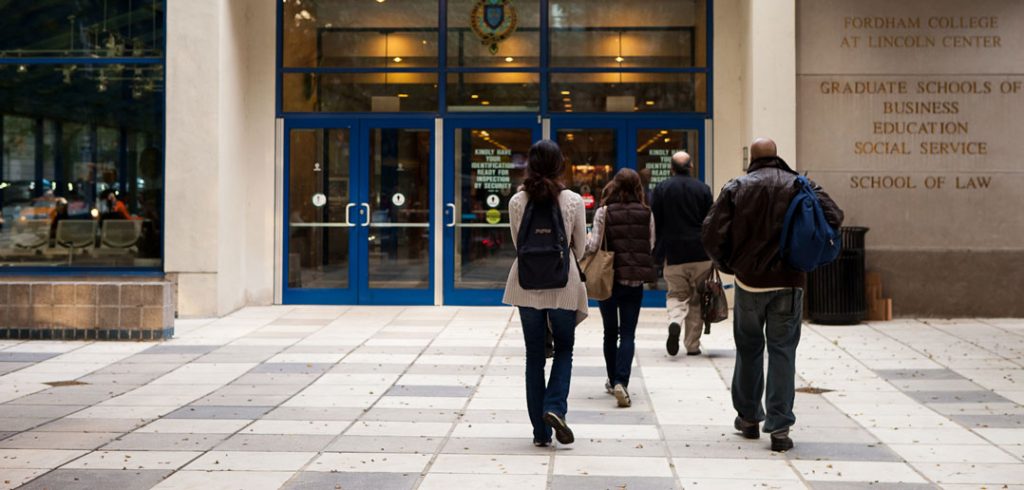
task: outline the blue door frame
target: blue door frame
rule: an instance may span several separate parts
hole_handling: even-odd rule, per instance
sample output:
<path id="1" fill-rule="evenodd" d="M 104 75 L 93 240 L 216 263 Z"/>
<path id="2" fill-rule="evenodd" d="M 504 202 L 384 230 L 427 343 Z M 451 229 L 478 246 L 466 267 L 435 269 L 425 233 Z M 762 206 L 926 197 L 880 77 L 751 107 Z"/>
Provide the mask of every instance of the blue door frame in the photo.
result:
<path id="1" fill-rule="evenodd" d="M 455 287 L 455 250 L 456 240 L 460 240 L 459 225 L 462 220 L 460 211 L 462 203 L 456 201 L 455 176 L 456 169 L 455 154 L 456 131 L 464 129 L 526 129 L 532 131 L 532 142 L 541 139 L 541 126 L 536 115 L 489 115 L 483 117 L 479 116 L 447 117 L 444 123 L 444 222 L 444 251 L 443 255 L 444 271 L 444 303 L 452 305 L 473 306 L 487 306 L 500 305 L 504 289 L 460 289 Z"/>
<path id="2" fill-rule="evenodd" d="M 701 180 L 705 180 L 706 149 L 704 143 L 705 120 L 701 117 L 690 117 L 668 114 L 652 116 L 642 115 L 567 115 L 551 117 L 551 138 L 555 139 L 556 132 L 561 129 L 605 129 L 614 130 L 616 134 L 616 150 L 617 160 L 616 169 L 629 168 L 636 170 L 637 166 L 637 131 L 645 129 L 677 129 L 697 132 L 698 175 Z M 642 305 L 646 307 L 664 307 L 666 303 L 665 290 L 645 290 Z M 600 195 L 600 190 L 594 189 L 595 197 Z M 591 300 L 591 306 L 596 307 L 597 303 Z"/>
<path id="3" fill-rule="evenodd" d="M 371 214 L 366 211 L 369 207 L 371 162 L 370 136 L 373 129 L 421 129 L 433 132 L 433 119 L 420 117 L 313 117 L 311 118 L 285 118 L 283 143 L 284 167 L 283 269 L 282 299 L 285 304 L 339 304 L 406 305 L 433 304 L 434 298 L 434 235 L 436 226 L 434 213 L 429 213 L 429 250 L 426 258 L 429 262 L 428 287 L 423 289 L 371 288 L 369 284 L 368 258 Z M 349 229 L 349 253 L 348 288 L 317 289 L 289 287 L 289 235 L 291 228 L 290 196 L 291 152 L 291 131 L 297 129 L 333 129 L 347 128 L 349 132 L 349 197 L 346 216 L 351 225 L 341 224 Z M 436 159 L 432 136 L 428 174 L 429 209 L 433 209 L 435 183 L 433 167 Z"/>

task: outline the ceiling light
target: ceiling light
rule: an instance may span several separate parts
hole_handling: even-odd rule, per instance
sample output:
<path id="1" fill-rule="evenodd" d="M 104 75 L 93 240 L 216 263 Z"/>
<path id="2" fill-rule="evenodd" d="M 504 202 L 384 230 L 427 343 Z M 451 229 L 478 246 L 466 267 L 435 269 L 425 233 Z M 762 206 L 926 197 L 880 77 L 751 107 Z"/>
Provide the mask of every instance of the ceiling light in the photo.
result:
<path id="1" fill-rule="evenodd" d="M 567 97 L 566 97 L 562 99 L 564 103 L 565 102 L 571 102 L 571 98 Z"/>
<path id="2" fill-rule="evenodd" d="M 383 3 L 387 0 L 376 0 L 377 3 Z"/>
<path id="3" fill-rule="evenodd" d="M 649 100 L 644 103 L 648 106 L 652 106 L 655 105 L 655 102 L 653 101 Z"/>
<path id="4" fill-rule="evenodd" d="M 26 73 L 27 71 L 27 66 L 23 64 L 19 65 L 18 64 L 17 71 L 19 73 Z"/>
<path id="5" fill-rule="evenodd" d="M 665 143 L 669 143 L 671 140 L 671 138 L 666 137 L 664 140 Z"/>
<path id="6" fill-rule="evenodd" d="M 475 94 L 470 95 L 471 99 L 478 99 L 479 97 L 479 95 Z"/>
<path id="7" fill-rule="evenodd" d="M 410 95 L 403 93 L 401 93 L 397 95 L 397 97 L 402 98 L 408 98 L 409 96 Z"/>
<path id="8" fill-rule="evenodd" d="M 617 56 L 615 59 L 615 60 L 617 63 L 621 63 L 624 62 L 624 58 L 621 56 Z"/>
<path id="9" fill-rule="evenodd" d="M 393 60 L 395 63 L 399 63 L 403 61 L 404 60 L 400 57 L 397 56 L 393 58 Z"/>
<path id="10" fill-rule="evenodd" d="M 491 102 L 484 100 L 486 101 L 482 101 L 481 104 L 486 106 L 491 104 L 489 103 Z"/>
<path id="11" fill-rule="evenodd" d="M 514 58 L 510 56 L 508 57 L 506 57 L 505 60 L 506 62 L 510 63 L 514 61 Z"/>
<path id="12" fill-rule="evenodd" d="M 570 95 L 570 91 L 566 90 L 562 90 L 564 91 L 561 91 L 561 95 L 566 96 Z"/>

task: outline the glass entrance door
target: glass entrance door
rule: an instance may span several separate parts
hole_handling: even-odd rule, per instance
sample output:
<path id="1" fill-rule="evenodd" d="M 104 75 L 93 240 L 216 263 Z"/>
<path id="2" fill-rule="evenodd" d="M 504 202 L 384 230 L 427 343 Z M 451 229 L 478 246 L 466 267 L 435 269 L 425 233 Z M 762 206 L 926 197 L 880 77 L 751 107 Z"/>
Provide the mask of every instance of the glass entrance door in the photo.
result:
<path id="1" fill-rule="evenodd" d="M 431 220 L 433 150 L 430 120 L 332 120 L 290 121 L 285 127 L 285 221 L 283 302 L 289 303 L 336 304 L 429 304 L 433 302 Z"/>
<path id="2" fill-rule="evenodd" d="M 573 115 L 553 118 L 551 124 L 551 136 L 560 146 L 566 158 L 564 185 L 582 195 L 586 207 L 588 228 L 600 203 L 602 190 L 620 168 L 630 168 L 638 171 L 646 188 L 648 201 L 655 186 L 671 176 L 671 158 L 677 151 L 686 151 L 691 157 L 696 178 L 703 179 L 703 120 L 668 117 L 588 117 Z M 644 306 L 664 306 L 666 284 L 660 279 L 644 297 Z"/>
<path id="3" fill-rule="evenodd" d="M 530 146 L 541 137 L 540 126 L 535 117 L 448 119 L 445 126 L 445 157 L 444 300 L 446 304 L 473 305 L 499 305 L 515 252 L 509 226 L 508 203 L 525 178 L 527 156 Z"/>

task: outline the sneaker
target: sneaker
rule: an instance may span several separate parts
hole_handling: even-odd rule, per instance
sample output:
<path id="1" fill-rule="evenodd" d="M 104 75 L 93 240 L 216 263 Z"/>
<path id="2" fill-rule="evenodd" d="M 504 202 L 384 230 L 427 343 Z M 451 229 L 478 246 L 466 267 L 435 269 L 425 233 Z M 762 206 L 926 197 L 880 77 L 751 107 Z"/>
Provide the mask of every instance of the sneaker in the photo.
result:
<path id="1" fill-rule="evenodd" d="M 546 412 L 543 417 L 545 423 L 552 427 L 555 432 L 555 437 L 560 444 L 572 444 L 574 441 L 574 435 L 572 431 L 565 422 L 564 418 L 552 412 Z"/>
<path id="2" fill-rule="evenodd" d="M 540 441 L 535 439 L 534 441 L 533 439 L 533 445 L 537 447 L 549 447 L 551 443 L 551 441 L 550 440 L 544 441 Z"/>
<path id="3" fill-rule="evenodd" d="M 789 429 L 782 429 L 784 430 L 777 431 L 771 434 L 771 450 L 775 452 L 785 452 L 794 447 L 794 444 L 792 440 L 789 436 Z"/>
<path id="4" fill-rule="evenodd" d="M 758 425 L 758 422 L 752 422 L 744 420 L 741 417 L 737 416 L 734 422 L 735 429 L 739 431 L 745 439 L 757 439 L 760 437 L 760 433 Z"/>
<path id="5" fill-rule="evenodd" d="M 613 388 L 611 384 L 610 379 L 606 379 L 605 385 L 605 389 L 607 393 L 607 394 L 614 395 Z"/>
<path id="6" fill-rule="evenodd" d="M 669 335 L 666 344 L 666 349 L 669 355 L 674 356 L 678 354 L 679 350 L 679 341 L 681 332 L 681 328 L 678 323 L 672 322 L 669 326 Z"/>
<path id="7" fill-rule="evenodd" d="M 698 349 L 694 351 L 688 351 L 687 354 L 689 356 L 695 356 L 703 354 L 701 353 L 703 352 L 699 349 Z"/>
<path id="8" fill-rule="evenodd" d="M 625 388 L 622 384 L 616 384 L 614 387 L 613 394 L 617 401 L 619 407 L 623 408 L 627 408 L 631 406 L 631 400 L 628 393 Z"/>

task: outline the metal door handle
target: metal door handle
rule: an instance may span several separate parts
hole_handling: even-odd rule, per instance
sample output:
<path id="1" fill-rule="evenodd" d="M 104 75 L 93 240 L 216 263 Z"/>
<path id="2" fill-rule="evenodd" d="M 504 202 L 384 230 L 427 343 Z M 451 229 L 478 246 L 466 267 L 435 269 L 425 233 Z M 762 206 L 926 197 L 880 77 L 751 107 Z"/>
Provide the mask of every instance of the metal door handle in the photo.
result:
<path id="1" fill-rule="evenodd" d="M 451 208 L 451 221 L 444 226 L 451 228 L 456 226 L 456 215 L 457 207 L 452 203 L 447 203 L 446 206 Z"/>
<path id="2" fill-rule="evenodd" d="M 360 205 L 366 208 L 366 219 L 364 223 L 362 225 L 363 227 L 367 227 L 370 225 L 371 221 L 371 208 L 369 204 L 367 203 L 361 203 Z"/>
<path id="3" fill-rule="evenodd" d="M 352 222 L 350 220 L 350 209 L 356 205 L 355 203 L 348 203 L 345 208 L 345 224 L 348 226 L 353 226 Z"/>

